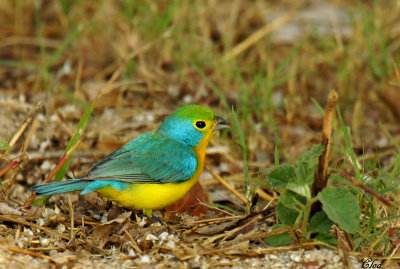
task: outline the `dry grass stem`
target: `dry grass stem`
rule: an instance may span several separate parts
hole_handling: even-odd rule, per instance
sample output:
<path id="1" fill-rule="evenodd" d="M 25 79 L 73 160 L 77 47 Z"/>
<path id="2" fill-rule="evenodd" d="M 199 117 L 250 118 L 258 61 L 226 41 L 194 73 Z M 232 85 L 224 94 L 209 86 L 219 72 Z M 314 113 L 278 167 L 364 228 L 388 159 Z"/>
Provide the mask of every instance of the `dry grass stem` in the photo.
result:
<path id="1" fill-rule="evenodd" d="M 331 145 L 333 128 L 333 123 L 336 111 L 336 107 L 339 97 L 336 91 L 332 90 L 329 94 L 328 101 L 326 106 L 322 132 L 321 143 L 325 148 L 324 152 L 320 155 L 319 159 L 318 168 L 316 172 L 315 179 L 313 186 L 313 195 L 315 196 L 326 187 L 328 178 L 328 171 L 329 157 Z"/>
<path id="2" fill-rule="evenodd" d="M 30 110 L 27 117 L 26 118 L 18 130 L 10 140 L 8 144 L 12 147 L 16 144 L 19 139 L 28 127 L 33 119 L 39 111 L 43 109 L 44 104 L 41 100 L 40 102 L 36 103 Z M 2 157 L 6 157 L 10 152 L 10 150 L 6 150 L 2 155 Z"/>
<path id="3" fill-rule="evenodd" d="M 275 30 L 283 25 L 293 16 L 293 12 L 287 12 L 272 22 L 266 25 L 258 30 L 225 54 L 223 58 L 225 60 L 229 60 L 236 57 L 237 56 L 242 53 L 249 48 L 266 36 L 269 33 Z"/>
<path id="4" fill-rule="evenodd" d="M 244 196 L 235 189 L 221 177 L 210 169 L 211 168 L 206 167 L 207 171 L 209 171 L 211 175 L 215 178 L 226 188 L 232 193 L 240 199 L 243 203 L 247 204 L 248 201 L 247 200 Z"/>

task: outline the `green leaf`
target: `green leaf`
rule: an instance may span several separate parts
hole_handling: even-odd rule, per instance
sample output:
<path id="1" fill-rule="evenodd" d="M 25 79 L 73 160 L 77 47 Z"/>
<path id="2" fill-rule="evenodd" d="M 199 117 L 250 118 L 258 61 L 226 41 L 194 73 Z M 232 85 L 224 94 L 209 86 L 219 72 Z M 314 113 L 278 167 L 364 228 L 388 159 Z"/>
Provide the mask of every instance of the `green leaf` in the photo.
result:
<path id="1" fill-rule="evenodd" d="M 286 188 L 294 192 L 303 196 L 311 199 L 311 195 L 310 186 L 306 184 L 299 184 L 298 182 L 292 181 L 287 184 Z"/>
<path id="2" fill-rule="evenodd" d="M 274 187 L 280 187 L 285 188 L 287 184 L 290 180 L 294 179 L 296 175 L 293 167 L 288 165 L 283 165 L 275 168 L 267 175 L 267 179 L 271 184 Z"/>
<path id="3" fill-rule="evenodd" d="M 318 212 L 313 215 L 310 221 L 310 225 L 309 230 L 310 234 L 313 233 L 324 233 L 328 234 L 331 227 L 334 223 L 329 219 L 325 212 L 321 211 L 323 212 Z"/>
<path id="4" fill-rule="evenodd" d="M 320 233 L 313 239 L 316 241 L 320 241 L 332 246 L 336 246 L 337 244 L 337 239 L 331 234 L 324 233 Z"/>
<path id="5" fill-rule="evenodd" d="M 279 197 L 279 202 L 283 204 L 285 207 L 293 209 L 298 211 L 301 210 L 301 207 L 297 204 L 295 200 L 296 200 L 304 205 L 306 204 L 306 199 L 292 191 L 288 190 L 284 191 Z"/>
<path id="6" fill-rule="evenodd" d="M 305 185 L 311 185 L 314 181 L 314 174 L 318 163 L 319 157 L 324 150 L 324 146 L 317 144 L 319 145 L 314 145 L 312 149 L 301 154 L 295 163 L 294 166 L 296 176 L 296 180 L 292 184 Z"/>
<path id="7" fill-rule="evenodd" d="M 11 149 L 11 147 L 8 143 L 3 140 L 0 139 L 0 151 L 3 150 L 7 150 Z"/>
<path id="8" fill-rule="evenodd" d="M 332 174 L 329 176 L 329 180 L 331 183 L 334 182 L 334 181 L 344 185 L 349 184 L 349 181 L 345 179 L 341 176 L 337 174 Z"/>
<path id="9" fill-rule="evenodd" d="M 342 228 L 346 231 L 350 233 L 354 233 L 359 226 L 359 222 L 360 210 L 359 205 L 356 198 L 354 194 L 349 191 L 346 187 L 327 187 L 322 191 L 318 194 L 318 198 L 321 202 L 323 206 L 323 209 L 330 219 L 338 224 Z"/>
<path id="10" fill-rule="evenodd" d="M 319 144 L 314 146 L 311 150 L 307 151 L 300 155 L 294 165 L 295 176 L 296 175 L 295 179 L 287 183 L 286 188 L 287 188 L 307 198 L 311 199 L 311 191 L 310 187 L 314 181 L 314 175 L 317 168 L 318 161 L 319 157 L 325 148 Z"/>
<path id="11" fill-rule="evenodd" d="M 274 247 L 280 246 L 284 246 L 289 245 L 293 238 L 291 234 L 289 234 L 286 230 L 286 232 L 279 234 L 271 236 L 264 238 L 264 242 L 265 241 L 267 245 Z M 272 227 L 272 231 L 276 230 L 280 228 L 286 227 L 288 225 L 282 224 L 277 224 Z"/>
<path id="12" fill-rule="evenodd" d="M 288 225 L 294 225 L 299 214 L 299 212 L 293 209 L 287 207 L 281 203 L 278 203 L 277 207 L 276 205 L 276 211 L 279 219 L 281 223 Z"/>

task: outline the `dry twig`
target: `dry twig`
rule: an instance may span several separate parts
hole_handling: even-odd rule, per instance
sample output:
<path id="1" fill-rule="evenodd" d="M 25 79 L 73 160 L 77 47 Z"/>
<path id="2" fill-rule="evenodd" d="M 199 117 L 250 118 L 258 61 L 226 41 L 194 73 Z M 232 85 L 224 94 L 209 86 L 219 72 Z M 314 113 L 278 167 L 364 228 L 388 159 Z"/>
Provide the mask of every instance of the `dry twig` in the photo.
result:
<path id="1" fill-rule="evenodd" d="M 389 206 L 393 206 L 391 202 L 386 199 L 382 196 L 376 193 L 371 189 L 364 185 L 358 180 L 352 176 L 343 171 L 340 171 L 334 170 L 329 173 L 331 174 L 337 174 L 349 181 L 353 184 L 362 189 L 368 193 L 375 197 L 383 203 Z"/>

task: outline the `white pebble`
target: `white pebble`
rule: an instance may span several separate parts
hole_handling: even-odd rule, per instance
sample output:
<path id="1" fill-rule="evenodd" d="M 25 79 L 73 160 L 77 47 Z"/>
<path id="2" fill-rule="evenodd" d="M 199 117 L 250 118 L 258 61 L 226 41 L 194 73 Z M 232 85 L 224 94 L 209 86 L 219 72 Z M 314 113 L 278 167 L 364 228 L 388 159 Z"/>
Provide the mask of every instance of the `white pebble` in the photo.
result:
<path id="1" fill-rule="evenodd" d="M 140 257 L 140 263 L 150 263 L 151 261 L 151 259 L 149 255 L 144 255 Z"/>
<path id="2" fill-rule="evenodd" d="M 193 97 L 189 95 L 185 95 L 183 98 L 184 103 L 192 103 L 193 98 L 191 98 Z"/>
<path id="3" fill-rule="evenodd" d="M 63 233 L 66 229 L 64 225 L 60 223 L 60 224 L 57 225 L 57 231 L 61 233 Z"/>
<path id="4" fill-rule="evenodd" d="M 175 248 L 176 246 L 175 242 L 171 240 L 170 240 L 164 245 L 170 248 Z"/>
<path id="5" fill-rule="evenodd" d="M 132 249 L 130 249 L 128 253 L 128 256 L 134 256 L 132 257 L 136 256 L 136 254 L 134 250 Z"/>
<path id="6" fill-rule="evenodd" d="M 41 241 L 40 242 L 41 246 L 45 246 L 45 247 L 49 245 L 50 242 L 48 238 L 43 238 L 39 240 Z"/>
<path id="7" fill-rule="evenodd" d="M 49 160 L 45 160 L 41 165 L 40 168 L 42 169 L 40 170 L 49 171 L 56 166 L 55 165 L 55 164 L 50 162 Z"/>
<path id="8" fill-rule="evenodd" d="M 28 228 L 24 227 L 24 233 L 28 233 L 31 237 L 33 234 L 33 232 Z"/>
<path id="9" fill-rule="evenodd" d="M 151 234 L 148 234 L 145 239 L 145 240 L 158 241 L 158 239 L 155 235 Z"/>
<path id="10" fill-rule="evenodd" d="M 40 113 L 37 115 L 37 119 L 38 117 L 39 121 L 44 122 L 46 118 L 45 118 L 44 114 Z"/>
<path id="11" fill-rule="evenodd" d="M 163 232 L 157 237 L 162 241 L 163 241 L 167 240 L 169 235 L 168 232 Z"/>
<path id="12" fill-rule="evenodd" d="M 155 119 L 154 115 L 149 113 L 150 114 L 146 114 L 146 118 L 145 116 L 147 122 L 153 122 Z"/>
<path id="13" fill-rule="evenodd" d="M 59 122 L 59 118 L 57 114 L 52 114 L 50 117 L 50 121 L 53 122 Z"/>
<path id="14" fill-rule="evenodd" d="M 20 94 L 19 97 L 19 102 L 21 103 L 25 103 L 26 99 L 26 96 L 22 94 Z"/>
<path id="15" fill-rule="evenodd" d="M 101 223 L 106 223 L 107 222 L 108 214 L 109 213 L 104 213 L 101 218 Z"/>
<path id="16" fill-rule="evenodd" d="M 301 261 L 301 257 L 297 255 L 293 254 L 291 254 L 290 257 L 291 260 L 296 262 L 300 262 Z"/>
<path id="17" fill-rule="evenodd" d="M 140 228 L 144 227 L 146 224 L 146 217 L 143 217 L 138 225 Z"/>
<path id="18" fill-rule="evenodd" d="M 24 243 L 22 241 L 18 241 L 17 244 L 19 248 L 24 248 Z"/>
<path id="19" fill-rule="evenodd" d="M 39 152 L 44 152 L 47 147 L 51 145 L 51 141 L 48 139 L 45 140 L 45 141 L 40 144 Z"/>

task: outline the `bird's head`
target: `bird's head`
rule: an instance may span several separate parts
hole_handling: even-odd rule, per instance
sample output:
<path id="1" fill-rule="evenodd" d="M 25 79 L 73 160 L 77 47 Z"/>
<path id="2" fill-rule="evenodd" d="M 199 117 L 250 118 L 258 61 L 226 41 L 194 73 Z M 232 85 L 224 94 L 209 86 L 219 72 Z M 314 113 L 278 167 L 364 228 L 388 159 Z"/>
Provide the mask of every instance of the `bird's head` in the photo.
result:
<path id="1" fill-rule="evenodd" d="M 176 141 L 192 147 L 197 147 L 204 138 L 209 139 L 214 134 L 216 130 L 227 128 L 231 125 L 229 122 L 220 117 L 215 115 L 212 111 L 207 108 L 197 105 L 188 105 L 178 109 L 165 119 L 165 120 L 157 131 L 159 133 Z"/>

